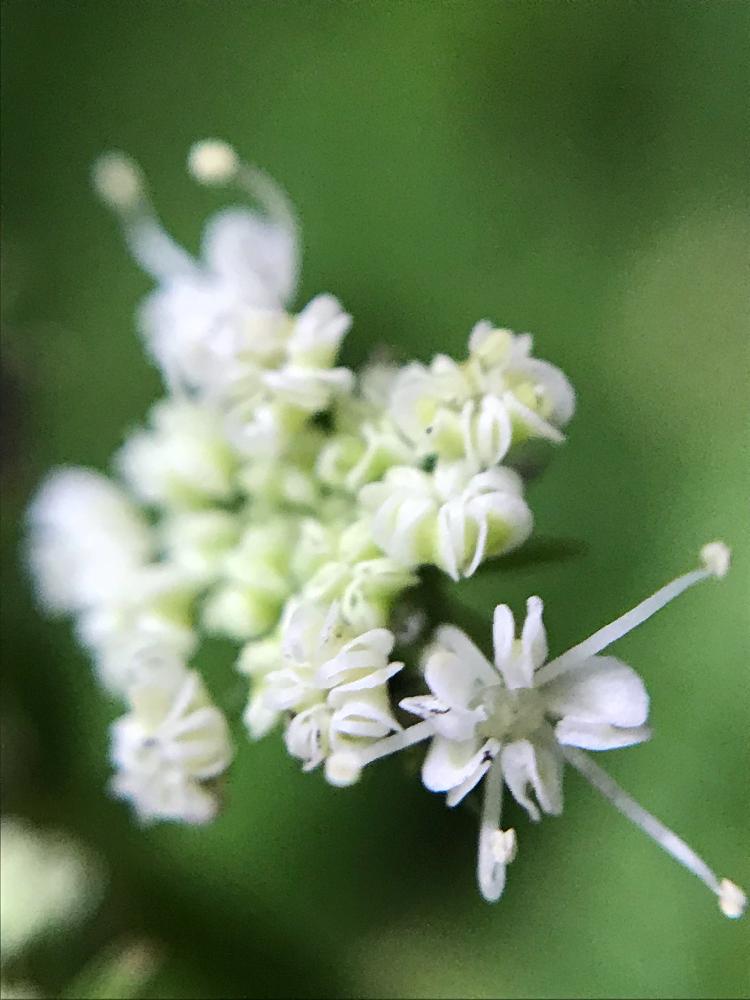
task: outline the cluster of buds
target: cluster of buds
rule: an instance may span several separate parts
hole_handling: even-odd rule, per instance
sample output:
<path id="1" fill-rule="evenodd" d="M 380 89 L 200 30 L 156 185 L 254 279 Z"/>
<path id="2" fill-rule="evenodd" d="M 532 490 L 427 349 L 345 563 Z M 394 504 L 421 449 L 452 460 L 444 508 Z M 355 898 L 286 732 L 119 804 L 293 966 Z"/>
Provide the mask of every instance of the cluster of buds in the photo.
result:
<path id="1" fill-rule="evenodd" d="M 237 669 L 250 679 L 244 722 L 253 741 L 280 729 L 286 749 L 307 772 L 319 768 L 336 787 L 354 784 L 370 762 L 429 739 L 423 784 L 455 805 L 481 784 L 484 789 L 478 861 L 479 887 L 487 900 L 499 898 L 516 846 L 515 832 L 499 827 L 503 786 L 535 818 L 562 810 L 562 765 L 571 763 L 717 893 L 725 914 L 739 916 L 745 899 L 733 884 L 717 878 L 684 844 L 624 795 L 583 751 L 628 746 L 649 738 L 644 684 L 630 667 L 600 652 L 687 586 L 728 570 L 728 550 L 718 542 L 704 549 L 702 568 L 670 584 L 630 613 L 549 663 L 540 599 L 531 597 L 520 640 L 507 605 L 495 609 L 493 663 L 457 628 L 442 625 L 414 664 L 391 660 L 410 607 L 419 608 L 421 572 L 430 565 L 457 582 L 527 541 L 533 527 L 524 481 L 548 448 L 561 442 L 575 406 L 574 390 L 561 370 L 532 355 L 532 339 L 482 321 L 470 332 L 465 360 L 438 354 L 429 364 L 376 362 L 357 374 L 336 360 L 352 319 L 333 295 L 319 294 L 297 313 L 291 312 L 299 271 L 300 243 L 295 213 L 276 183 L 218 140 L 194 145 L 187 166 L 198 183 L 231 186 L 253 205 L 227 209 L 208 221 L 198 259 L 173 242 L 156 217 L 140 169 L 123 154 L 108 154 L 95 165 L 94 186 L 120 219 L 129 249 L 157 285 L 137 314 L 146 351 L 162 373 L 166 394 L 152 409 L 145 427 L 130 434 L 114 459 L 115 479 L 81 468 L 53 472 L 30 507 L 29 557 L 41 601 L 49 612 L 72 614 L 105 688 L 128 709 L 111 730 L 112 793 L 130 802 L 141 820 L 210 821 L 221 804 L 221 783 L 234 755 L 227 722 L 199 671 L 201 636 L 219 634 L 237 645 Z M 409 695 L 394 705 L 389 682 L 398 673 Z M 420 630 L 408 628 L 411 650 Z"/>

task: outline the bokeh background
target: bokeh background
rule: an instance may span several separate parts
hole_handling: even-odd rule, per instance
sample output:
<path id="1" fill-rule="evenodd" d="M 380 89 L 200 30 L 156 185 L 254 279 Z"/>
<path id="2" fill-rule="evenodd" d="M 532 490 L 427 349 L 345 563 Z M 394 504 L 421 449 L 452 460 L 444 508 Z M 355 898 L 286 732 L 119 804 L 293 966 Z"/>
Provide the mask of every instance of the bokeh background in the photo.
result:
<path id="1" fill-rule="evenodd" d="M 512 806 L 505 820 L 519 829 L 520 851 L 500 905 L 484 905 L 474 887 L 475 816 L 428 794 L 401 761 L 386 762 L 347 792 L 300 774 L 276 738 L 252 747 L 241 736 L 226 811 L 210 829 L 138 828 L 124 806 L 107 798 L 106 730 L 115 708 L 104 701 L 65 623 L 47 623 L 36 613 L 19 554 L 24 506 L 46 469 L 64 462 L 105 468 L 110 454 L 160 390 L 133 331 L 133 307 L 150 286 L 124 253 L 115 225 L 89 191 L 89 164 L 105 148 L 124 148 L 143 162 L 166 224 L 192 247 L 218 198 L 191 185 L 183 167 L 188 144 L 204 135 L 226 137 L 287 186 L 303 219 L 306 253 L 300 304 L 322 289 L 337 293 L 356 318 L 345 359 L 354 364 L 384 341 L 421 360 L 440 350 L 461 354 L 470 325 L 483 316 L 536 335 L 537 352 L 568 372 L 580 397 L 569 439 L 530 494 L 541 536 L 566 540 L 563 559 L 496 566 L 458 588 L 440 585 L 441 617 L 484 625 L 501 599 L 520 611 L 529 592 L 544 597 L 552 649 L 558 652 L 692 564 L 701 543 L 722 536 L 735 547 L 731 577 L 693 591 L 618 647 L 650 686 L 656 737 L 649 745 L 606 756 L 610 772 L 725 873 L 748 887 L 748 665 L 750 540 L 748 536 L 748 7 L 742 2 L 504 0 L 335 2 L 9 0 L 3 4 L 3 384 L 4 810 L 71 831 L 99 853 L 111 875 L 106 903 L 84 929 L 36 950 L 27 969 L 53 995 L 103 943 L 129 933 L 159 943 L 164 962 L 144 994 L 157 997 L 739 997 L 748 995 L 747 924 L 725 921 L 711 896 L 574 775 L 567 775 L 565 814 L 534 827 Z M 238 715 L 245 693 L 226 649 L 215 648 L 202 663 L 226 707 Z"/>

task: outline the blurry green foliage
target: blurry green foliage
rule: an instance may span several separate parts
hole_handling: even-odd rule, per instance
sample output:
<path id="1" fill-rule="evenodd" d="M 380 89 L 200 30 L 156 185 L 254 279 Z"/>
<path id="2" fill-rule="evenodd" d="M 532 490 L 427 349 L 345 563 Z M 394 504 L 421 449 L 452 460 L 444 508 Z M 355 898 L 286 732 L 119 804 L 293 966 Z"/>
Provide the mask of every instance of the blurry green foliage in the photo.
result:
<path id="1" fill-rule="evenodd" d="M 740 1 L 380 0 L 373 2 L 210 0 L 7 0 L 3 5 L 3 350 L 6 432 L 3 450 L 4 808 L 65 825 L 101 851 L 112 871 L 110 903 L 87 937 L 37 956 L 34 973 L 55 990 L 117 931 L 153 941 L 164 960 L 148 996 L 746 997 L 747 923 L 728 924 L 709 895 L 571 775 L 565 815 L 533 828 L 511 807 L 505 821 L 519 827 L 520 849 L 504 900 L 494 909 L 481 902 L 473 882 L 475 819 L 467 810 L 452 814 L 417 783 L 419 757 L 384 763 L 348 792 L 299 773 L 276 738 L 252 747 L 241 737 L 223 816 L 211 829 L 138 828 L 123 806 L 106 798 L 106 726 L 111 714 L 65 624 L 45 624 L 35 612 L 18 556 L 22 509 L 47 468 L 67 461 L 100 467 L 159 390 L 133 332 L 132 309 L 149 285 L 125 256 L 114 225 L 89 193 L 88 166 L 101 149 L 121 146 L 143 161 L 166 223 L 192 246 L 217 198 L 192 186 L 182 169 L 187 145 L 205 135 L 225 136 L 287 186 L 303 218 L 307 253 L 300 303 L 321 289 L 336 292 L 356 318 L 345 359 L 358 363 L 378 344 L 393 343 L 402 357 L 461 352 L 470 326 L 482 316 L 536 334 L 537 352 L 565 369 L 580 392 L 568 442 L 530 493 L 541 537 L 583 542 L 569 559 L 499 564 L 457 589 L 441 580 L 433 596 L 440 616 L 480 627 L 500 599 L 519 610 L 530 591 L 544 597 L 553 653 L 581 637 L 693 562 L 700 544 L 718 535 L 735 546 L 735 569 L 725 583 L 700 588 L 622 644 L 618 652 L 642 672 L 652 695 L 656 739 L 643 747 L 608 756 L 607 766 L 642 800 L 746 888 L 748 673 L 748 452 L 747 97 L 748 7 Z M 216 693 L 237 715 L 245 693 L 224 649 L 201 660 Z"/>

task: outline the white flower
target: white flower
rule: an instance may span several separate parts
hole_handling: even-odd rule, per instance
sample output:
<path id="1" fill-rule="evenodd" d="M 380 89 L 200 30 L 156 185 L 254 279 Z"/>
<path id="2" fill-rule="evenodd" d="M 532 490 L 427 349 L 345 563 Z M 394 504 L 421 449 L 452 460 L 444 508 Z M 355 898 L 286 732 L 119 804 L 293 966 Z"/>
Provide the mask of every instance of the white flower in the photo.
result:
<path id="1" fill-rule="evenodd" d="M 269 733 L 277 724 L 281 714 L 280 710 L 271 706 L 266 695 L 266 676 L 279 668 L 282 661 L 281 637 L 277 628 L 272 635 L 260 640 L 251 640 L 243 647 L 236 665 L 238 671 L 247 675 L 252 679 L 251 693 L 242 719 L 252 740 L 259 740 Z"/>
<path id="2" fill-rule="evenodd" d="M 213 705 L 200 677 L 196 672 L 187 670 L 180 660 L 164 658 L 147 679 L 132 686 L 128 692 L 130 712 L 113 724 L 111 757 L 117 772 L 112 782 L 113 793 L 118 797 L 130 800 L 140 818 L 145 821 L 163 819 L 202 824 L 214 817 L 218 806 L 216 795 L 208 783 L 224 771 L 231 761 L 232 753 L 226 721 L 220 710 Z"/>
<path id="3" fill-rule="evenodd" d="M 254 738 L 268 731 L 282 712 L 292 713 L 285 732 L 285 743 L 290 754 L 303 761 L 304 770 L 312 770 L 334 754 L 347 753 L 401 728 L 391 712 L 387 683 L 404 665 L 388 661 L 394 642 L 393 634 L 384 628 L 375 628 L 357 635 L 343 622 L 337 604 L 327 608 L 302 601 L 291 601 L 285 611 L 278 648 L 281 658 L 275 669 L 269 669 L 269 655 L 274 656 L 274 646 L 266 643 L 256 650 L 249 646 L 243 654 L 243 669 L 261 677 L 246 713 L 246 721 Z M 342 784 L 341 757 L 333 763 L 333 783 Z"/>
<path id="4" fill-rule="evenodd" d="M 508 330 L 497 329 L 485 321 L 476 325 L 469 339 L 469 360 L 461 364 L 444 355 L 437 355 L 428 367 L 419 363 L 408 364 L 396 377 L 391 394 L 390 415 L 400 430 L 415 446 L 421 455 L 433 454 L 446 459 L 468 458 L 487 469 L 503 460 L 511 445 L 533 437 L 563 441 L 561 430 L 574 414 L 575 398 L 572 387 L 561 371 L 551 364 L 531 357 L 532 340 L 529 335 L 517 335 Z"/>
<path id="5" fill-rule="evenodd" d="M 287 317 L 284 344 L 276 357 L 264 367 L 243 362 L 241 352 L 234 358 L 227 358 L 220 366 L 227 380 L 222 392 L 227 404 L 226 428 L 233 446 L 247 456 L 277 459 L 294 450 L 298 434 L 306 432 L 309 417 L 328 408 L 335 399 L 348 394 L 353 387 L 353 374 L 345 367 L 331 367 L 341 338 L 350 326 L 351 317 L 343 311 L 339 302 L 331 295 L 321 295 L 312 300 L 297 317 Z"/>
<path id="6" fill-rule="evenodd" d="M 179 511 L 172 514 L 162 523 L 160 532 L 167 559 L 174 566 L 185 573 L 186 577 L 201 582 L 210 582 L 218 575 L 228 552 L 237 543 L 241 529 L 241 522 L 234 514 L 218 509 Z"/>
<path id="7" fill-rule="evenodd" d="M 38 830 L 16 817 L 6 817 L 0 824 L 0 941 L 4 963 L 12 959 L 30 943 L 53 928 L 80 920 L 95 902 L 100 890 L 101 874 L 97 860 L 70 838 L 55 832 Z"/>
<path id="8" fill-rule="evenodd" d="M 140 265 L 159 282 L 159 287 L 147 300 L 141 313 L 141 325 L 148 348 L 170 384 L 213 390 L 217 379 L 223 381 L 222 362 L 239 358 L 265 366 L 279 355 L 287 334 L 288 322 L 283 307 L 295 294 L 299 261 L 299 242 L 293 214 L 284 194 L 271 180 L 256 169 L 241 165 L 226 179 L 236 179 L 239 187 L 259 201 L 260 213 L 236 207 L 221 211 L 209 221 L 204 232 L 201 257 L 198 261 L 177 245 L 162 228 L 148 200 L 142 178 L 136 177 L 126 198 L 107 199 L 120 216 L 130 248 Z M 114 161 L 122 173 L 128 162 L 121 158 Z M 137 169 L 130 164 L 131 178 Z M 198 179 L 207 182 L 205 172 Z"/>
<path id="9" fill-rule="evenodd" d="M 117 459 L 120 472 L 136 494 L 145 502 L 161 506 L 190 507 L 230 498 L 235 489 L 233 476 L 236 460 L 228 446 L 221 416 L 205 403 L 197 404 L 181 398 L 160 400 L 151 410 L 151 428 L 137 431 L 128 438 Z"/>
<path id="10" fill-rule="evenodd" d="M 379 479 L 394 465 L 407 465 L 415 460 L 415 453 L 399 434 L 388 417 L 375 421 L 366 421 L 359 426 L 357 433 L 336 433 L 321 450 L 316 469 L 322 481 L 329 485 L 355 493 L 365 484 Z"/>
<path id="11" fill-rule="evenodd" d="M 264 373 L 262 381 L 273 399 L 289 407 L 292 412 L 287 415 L 282 409 L 280 417 L 282 425 L 286 424 L 298 414 L 314 414 L 327 409 L 334 395 L 350 392 L 353 382 L 353 374 L 346 368 L 310 368 L 295 364 L 288 364 L 276 370 L 270 370 Z"/>
<path id="12" fill-rule="evenodd" d="M 156 648 L 166 653 L 188 658 L 198 642 L 192 627 L 191 608 L 196 592 L 196 580 L 186 576 L 184 571 L 167 563 L 154 563 L 138 568 L 122 580 L 118 593 L 109 600 L 85 611 L 76 623 L 79 640 L 93 653 L 98 674 L 105 687 L 116 693 L 124 691 L 132 681 L 133 671 L 141 670 L 136 661 L 144 649 Z"/>
<path id="13" fill-rule="evenodd" d="M 482 561 L 510 550 L 525 541 L 532 529 L 532 515 L 523 497 L 522 480 L 511 470 L 500 467 L 477 473 L 469 462 L 439 463 L 432 473 L 412 468 L 396 467 L 389 470 L 382 482 L 368 484 L 359 492 L 362 506 L 373 513 L 373 538 L 388 555 L 406 565 L 436 564 L 454 579 L 471 576 Z"/>
<path id="14" fill-rule="evenodd" d="M 294 541 L 297 534 L 297 518 L 280 515 L 263 523 L 254 524 L 243 532 L 238 542 L 222 561 L 219 581 L 207 596 L 202 608 L 202 623 L 208 631 L 225 635 L 240 641 L 256 637 L 270 630 L 277 622 L 284 602 L 291 593 L 293 584 L 290 563 Z"/>
<path id="15" fill-rule="evenodd" d="M 433 739 L 422 770 L 424 784 L 432 791 L 447 792 L 448 805 L 456 805 L 484 778 L 484 798 L 479 839 L 478 880 L 483 896 L 490 901 L 498 899 L 504 889 L 506 865 L 515 853 L 515 838 L 499 828 L 503 783 L 535 821 L 543 812 L 555 814 L 562 812 L 562 773 L 565 760 L 577 769 L 619 809 L 697 876 L 718 896 L 723 913 L 736 918 L 744 908 L 744 895 L 731 881 L 719 879 L 689 847 L 627 795 L 582 749 L 600 751 L 633 745 L 647 739 L 648 698 L 641 679 L 630 667 L 613 657 L 598 654 L 694 583 L 724 574 L 730 560 L 727 548 L 714 542 L 702 551 L 703 567 L 674 580 L 638 606 L 548 663 L 546 636 L 542 621 L 542 600 L 530 597 L 520 639 L 516 639 L 512 613 L 506 605 L 496 607 L 493 626 L 494 661 L 490 663 L 462 631 L 447 625 L 438 630 L 437 641 L 425 664 L 425 678 L 431 694 L 403 700 L 400 705 L 424 721 L 367 749 L 359 759 L 363 764 L 426 738 Z"/>
<path id="16" fill-rule="evenodd" d="M 270 513 L 280 508 L 297 507 L 307 509 L 319 509 L 321 502 L 321 485 L 314 471 L 315 465 L 324 437 L 320 430 L 307 424 L 291 437 L 282 451 L 272 449 L 268 455 L 256 454 L 242 465 L 237 474 L 238 485 L 254 502 L 254 511 L 260 505 Z"/>
<path id="17" fill-rule="evenodd" d="M 334 365 L 341 342 L 351 327 L 352 317 L 343 310 L 339 301 L 331 294 L 320 294 L 313 299 L 295 318 L 286 347 L 286 352 L 289 363 L 304 369 L 329 369 Z"/>
<path id="18" fill-rule="evenodd" d="M 230 146 L 214 143 L 197 144 L 189 158 L 190 171 L 202 183 L 231 182 L 259 203 L 260 213 L 236 207 L 219 213 L 206 225 L 200 260 L 196 260 L 175 244 L 162 228 L 147 199 L 143 180 L 134 164 L 123 157 L 109 154 L 97 172 L 97 187 L 120 216 L 130 248 L 138 261 L 160 284 L 141 310 L 141 327 L 148 347 L 170 387 L 190 389 L 213 401 L 231 404 L 230 425 L 235 443 L 251 454 L 261 445 L 267 449 L 279 434 L 295 429 L 287 426 L 294 413 L 312 414 L 326 408 L 334 394 L 349 391 L 353 377 L 346 368 L 332 368 L 338 348 L 352 321 L 332 295 L 318 295 L 294 318 L 285 309 L 295 293 L 299 266 L 299 241 L 294 213 L 284 193 L 263 173 L 239 160 Z"/>
<path id="19" fill-rule="evenodd" d="M 344 558 L 324 563 L 307 581 L 301 589 L 301 598 L 326 605 L 337 602 L 342 620 L 351 628 L 358 631 L 377 627 L 387 620 L 394 598 L 407 588 L 416 584 L 418 580 L 414 573 L 393 559 L 379 557 L 348 561 Z"/>
<path id="20" fill-rule="evenodd" d="M 468 365 L 472 378 L 481 390 L 502 399 L 513 420 L 514 442 L 529 437 L 539 437 L 554 441 L 564 440 L 561 430 L 572 418 L 575 408 L 575 393 L 567 378 L 557 367 L 545 361 L 531 357 L 533 342 L 530 334 L 515 334 L 509 330 L 496 328 L 486 320 L 475 325 L 470 336 L 469 345 L 470 359 Z"/>
<path id="21" fill-rule="evenodd" d="M 74 612 L 103 603 L 122 590 L 123 582 L 149 558 L 154 543 L 147 522 L 122 490 L 104 476 L 86 469 L 72 468 L 52 473 L 38 492 L 29 510 L 29 560 L 42 604 L 51 612 Z"/>
<path id="22" fill-rule="evenodd" d="M 339 517 L 327 524 L 313 518 L 306 518 L 301 525 L 299 541 L 292 560 L 293 569 L 298 580 L 300 597 L 305 601 L 326 606 L 336 602 L 343 621 L 354 631 L 363 631 L 384 624 L 388 619 L 393 601 L 400 593 L 418 582 L 416 575 L 401 563 L 384 556 L 373 541 L 370 517 L 361 517 L 348 523 Z M 347 510 L 350 520 L 353 512 Z"/>
<path id="23" fill-rule="evenodd" d="M 648 713 L 648 698 L 640 679 L 631 668 L 612 657 L 593 656 L 577 662 L 573 671 L 544 685 L 536 672 L 546 662 L 547 648 L 540 598 L 534 597 L 528 600 L 528 611 L 520 640 L 516 640 L 512 613 L 506 605 L 497 606 L 494 618 L 495 662 L 491 664 L 462 631 L 448 625 L 438 629 L 436 645 L 426 661 L 425 679 L 432 693 L 428 696 L 404 699 L 402 707 L 431 721 L 435 734 L 423 768 L 423 781 L 431 791 L 447 791 L 450 806 L 460 801 L 485 774 L 496 755 L 500 757 L 504 779 L 516 799 L 526 808 L 532 819 L 539 820 L 541 811 L 559 813 L 562 808 L 562 758 L 557 744 L 571 744 L 597 750 L 632 745 L 650 737 L 645 725 Z M 527 793 L 530 785 L 539 805 Z"/>
<path id="24" fill-rule="evenodd" d="M 420 455 L 434 454 L 450 459 L 464 457 L 464 443 L 460 417 L 461 409 L 474 397 L 474 387 L 459 363 L 446 355 L 438 354 L 428 367 L 416 361 L 405 366 L 395 378 L 391 389 L 389 413 L 397 427 L 417 449 Z"/>

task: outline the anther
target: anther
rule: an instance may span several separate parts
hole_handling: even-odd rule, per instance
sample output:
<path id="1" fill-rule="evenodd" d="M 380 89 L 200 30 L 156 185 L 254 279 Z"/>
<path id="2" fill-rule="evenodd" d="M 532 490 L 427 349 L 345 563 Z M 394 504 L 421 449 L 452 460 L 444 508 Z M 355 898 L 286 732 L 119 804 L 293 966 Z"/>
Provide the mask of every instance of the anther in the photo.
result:
<path id="1" fill-rule="evenodd" d="M 491 841 L 491 848 L 492 854 L 496 862 L 500 864 L 509 864 L 514 860 L 517 854 L 517 839 L 514 827 L 506 830 L 498 829 L 492 834 Z"/>
<path id="2" fill-rule="evenodd" d="M 95 190 L 103 201 L 115 210 L 123 211 L 134 207 L 142 197 L 144 188 L 141 170 L 134 161 L 123 153 L 114 151 L 105 154 L 97 159 L 93 166 L 92 177 Z"/>
<path id="3" fill-rule="evenodd" d="M 725 878 L 720 881 L 720 890 L 718 896 L 720 908 L 723 914 L 729 918 L 734 919 L 741 917 L 745 910 L 747 903 L 747 898 L 743 891 L 734 883 L 728 879 Z"/>
<path id="4" fill-rule="evenodd" d="M 239 160 L 235 149 L 227 143 L 221 140 L 204 140 L 193 144 L 188 157 L 188 169 L 193 178 L 200 183 L 208 185 L 218 185 L 226 183 L 236 177 L 239 167 Z"/>
<path id="5" fill-rule="evenodd" d="M 727 545 L 720 541 L 714 541 L 703 546 L 700 552 L 700 559 L 706 571 L 720 580 L 725 577 L 729 571 L 731 560 L 731 551 Z"/>
<path id="6" fill-rule="evenodd" d="M 325 769 L 325 775 L 328 782 L 337 787 L 346 787 L 352 785 L 358 781 L 361 775 L 362 767 L 360 760 L 356 754 L 345 751 L 337 751 L 326 760 Z"/>

